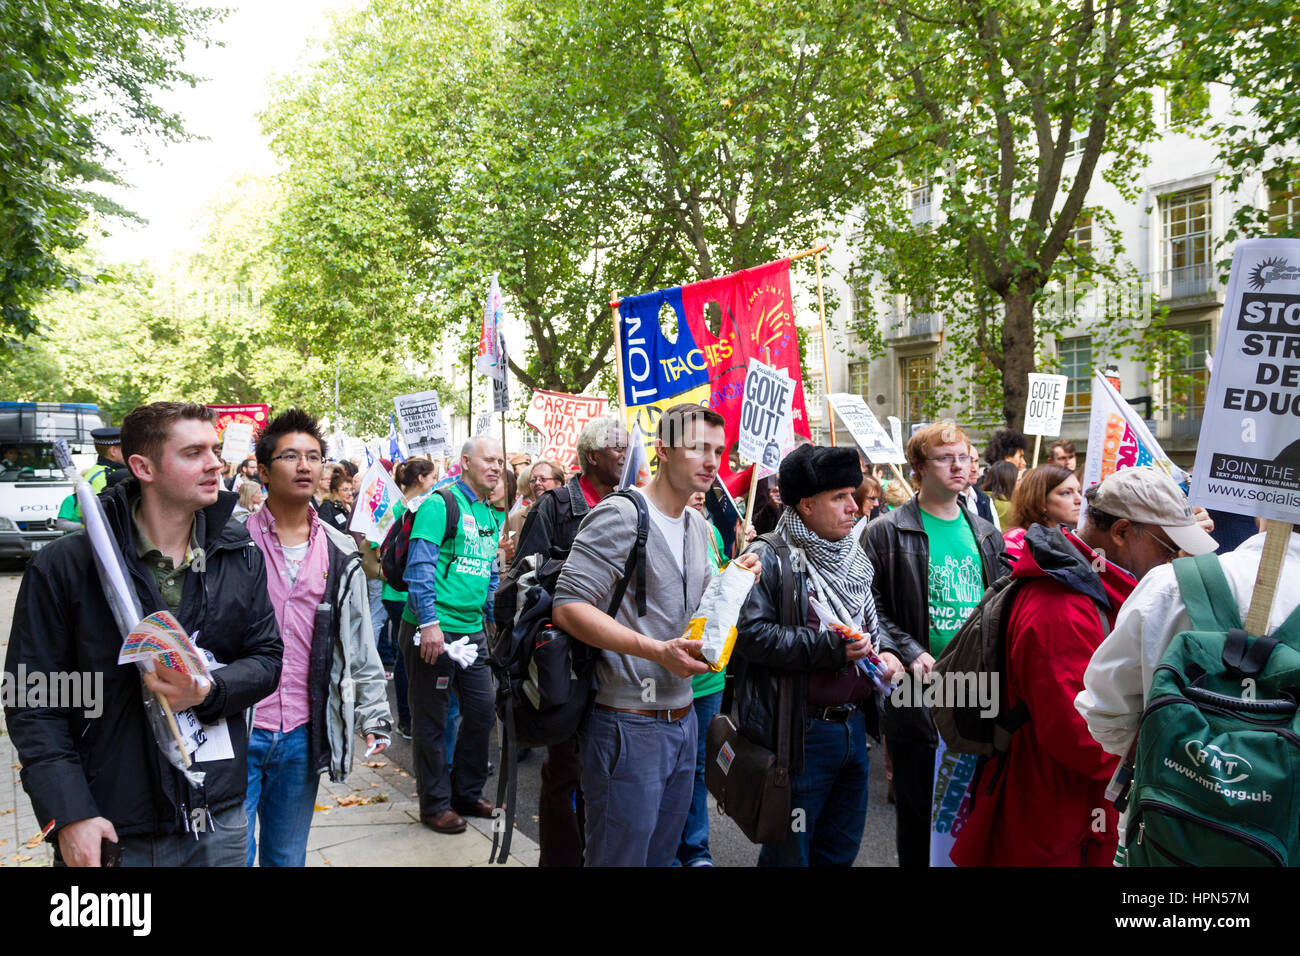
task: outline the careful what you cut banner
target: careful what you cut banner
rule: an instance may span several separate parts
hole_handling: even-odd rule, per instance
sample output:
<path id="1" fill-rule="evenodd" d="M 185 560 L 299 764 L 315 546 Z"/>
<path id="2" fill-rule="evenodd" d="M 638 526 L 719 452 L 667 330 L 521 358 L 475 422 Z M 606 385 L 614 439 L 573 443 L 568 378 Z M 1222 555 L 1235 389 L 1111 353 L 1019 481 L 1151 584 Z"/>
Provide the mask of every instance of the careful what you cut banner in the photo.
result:
<path id="1" fill-rule="evenodd" d="M 618 307 L 623 400 L 629 432 L 638 426 L 647 440 L 647 454 L 653 459 L 652 442 L 662 411 L 676 404 L 688 402 L 704 405 L 722 414 L 726 421 L 726 442 L 729 450 L 738 438 L 746 374 L 750 357 L 785 371 L 794 381 L 793 416 L 795 433 L 809 435 L 790 285 L 789 258 L 722 277 L 623 298 Z M 722 317 L 717 335 L 709 329 L 705 313 L 709 303 L 716 303 Z M 676 340 L 670 339 L 659 323 L 666 306 L 676 318 Z M 724 479 L 730 475 L 729 462 L 724 458 L 722 468 Z"/>

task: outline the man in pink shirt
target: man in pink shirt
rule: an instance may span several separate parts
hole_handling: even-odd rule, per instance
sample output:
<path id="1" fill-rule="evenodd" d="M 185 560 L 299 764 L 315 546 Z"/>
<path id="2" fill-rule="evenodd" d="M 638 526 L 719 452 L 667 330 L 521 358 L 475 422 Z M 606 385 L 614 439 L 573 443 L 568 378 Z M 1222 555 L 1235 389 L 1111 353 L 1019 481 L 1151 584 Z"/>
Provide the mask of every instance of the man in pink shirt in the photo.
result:
<path id="1" fill-rule="evenodd" d="M 320 476 L 325 443 L 315 419 L 296 408 L 280 415 L 270 423 L 256 445 L 259 474 L 268 491 L 265 506 L 247 519 L 248 534 L 265 556 L 267 589 L 285 647 L 280 682 L 275 691 L 257 705 L 249 747 L 246 807 L 248 822 L 248 866 L 252 866 L 257 853 L 256 824 L 259 817 L 262 866 L 303 866 L 320 773 L 328 769 L 333 781 L 343 781 L 351 767 L 357 730 L 365 735 L 369 755 L 386 750 L 391 727 L 384 674 L 371 629 L 365 579 L 354 540 L 319 520 L 310 502 Z M 349 695 L 353 706 L 343 706 Z"/>

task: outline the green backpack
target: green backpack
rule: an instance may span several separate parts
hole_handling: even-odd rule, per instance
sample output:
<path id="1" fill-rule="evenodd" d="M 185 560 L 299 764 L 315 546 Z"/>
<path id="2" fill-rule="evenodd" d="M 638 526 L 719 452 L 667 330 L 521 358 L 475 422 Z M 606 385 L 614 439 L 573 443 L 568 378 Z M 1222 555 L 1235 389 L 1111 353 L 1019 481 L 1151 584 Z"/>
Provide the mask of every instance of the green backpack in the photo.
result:
<path id="1" fill-rule="evenodd" d="M 1300 778 L 1300 607 L 1271 636 L 1249 637 L 1242 628 L 1235 600 L 1215 554 L 1174 560 L 1173 565 L 1192 628 L 1175 636 L 1156 667 L 1139 729 L 1125 855 L 1127 866 L 1300 866 L 1300 827 L 1297 822 L 1296 783 Z"/>

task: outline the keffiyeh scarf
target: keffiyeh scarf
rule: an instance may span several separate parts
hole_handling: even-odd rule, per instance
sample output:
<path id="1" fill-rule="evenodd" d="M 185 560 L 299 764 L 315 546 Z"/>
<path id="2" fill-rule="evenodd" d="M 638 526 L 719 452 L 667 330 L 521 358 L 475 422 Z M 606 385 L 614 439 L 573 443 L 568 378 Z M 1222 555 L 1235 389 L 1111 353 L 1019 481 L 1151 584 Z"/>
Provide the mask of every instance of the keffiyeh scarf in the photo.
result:
<path id="1" fill-rule="evenodd" d="M 850 534 L 836 541 L 829 541 L 815 534 L 805 526 L 794 509 L 786 508 L 782 520 L 783 529 L 792 546 L 802 551 L 815 586 L 835 612 L 843 616 L 844 623 L 862 626 L 875 642 L 879 625 L 871 590 L 874 568 L 855 535 Z"/>

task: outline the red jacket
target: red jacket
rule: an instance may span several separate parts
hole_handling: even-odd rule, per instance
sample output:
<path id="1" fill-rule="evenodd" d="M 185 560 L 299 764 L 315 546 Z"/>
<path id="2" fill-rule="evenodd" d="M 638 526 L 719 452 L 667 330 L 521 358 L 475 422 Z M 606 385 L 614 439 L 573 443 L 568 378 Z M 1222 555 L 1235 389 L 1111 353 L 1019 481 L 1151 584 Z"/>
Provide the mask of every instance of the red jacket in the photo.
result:
<path id="1" fill-rule="evenodd" d="M 950 856 L 959 866 L 1111 866 L 1117 843 L 1118 815 L 1103 793 L 1119 759 L 1105 752 L 1092 738 L 1074 703 L 1092 654 L 1106 636 L 1093 597 L 1104 598 L 1109 626 L 1137 582 L 1129 573 L 1107 563 L 1099 574 L 1092 566 L 1094 552 L 1070 531 L 1059 535 L 1034 526 L 1012 576 L 1031 579 L 1017 594 L 1008 623 L 1008 706 L 1026 702 L 1030 718 L 1015 734 L 991 793 L 987 790 L 999 763 L 990 760 L 973 786 L 974 806 Z"/>

